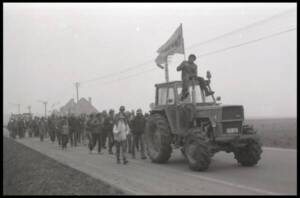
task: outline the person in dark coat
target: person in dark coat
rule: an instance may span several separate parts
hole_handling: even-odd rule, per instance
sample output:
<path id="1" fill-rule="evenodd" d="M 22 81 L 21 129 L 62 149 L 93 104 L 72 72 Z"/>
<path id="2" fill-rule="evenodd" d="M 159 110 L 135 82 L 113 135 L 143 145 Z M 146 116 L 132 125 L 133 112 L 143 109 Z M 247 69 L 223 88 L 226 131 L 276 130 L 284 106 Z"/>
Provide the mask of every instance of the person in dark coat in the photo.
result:
<path id="1" fill-rule="evenodd" d="M 62 132 L 61 136 L 62 140 L 62 149 L 64 149 L 64 151 L 67 147 L 67 145 L 69 137 L 70 127 L 68 119 L 65 117 L 64 116 L 62 123 Z"/>
<path id="2" fill-rule="evenodd" d="M 182 89 L 181 100 L 184 100 L 189 94 L 188 89 L 190 84 L 193 79 L 197 82 L 199 83 L 201 90 L 202 88 L 205 92 L 205 95 L 208 96 L 214 94 L 214 92 L 209 90 L 205 83 L 205 81 L 202 77 L 198 77 L 197 74 L 197 65 L 193 62 L 196 60 L 196 56 L 194 54 L 192 54 L 188 56 L 188 61 L 184 61 L 177 67 L 177 71 L 181 71 L 182 73 L 182 82 L 183 80 Z"/>
<path id="3" fill-rule="evenodd" d="M 43 143 L 44 139 L 46 132 L 47 128 L 45 119 L 46 118 L 42 117 L 39 123 L 39 131 L 40 141 L 42 141 Z"/>
<path id="4" fill-rule="evenodd" d="M 55 128 L 55 133 L 57 141 L 59 146 L 62 146 L 62 129 L 63 131 L 62 127 L 64 123 L 64 118 L 59 116 L 58 118 L 57 116 L 54 122 Z"/>
<path id="5" fill-rule="evenodd" d="M 102 116 L 99 112 L 95 117 L 94 113 L 91 119 L 90 119 L 88 123 L 88 127 L 91 133 L 91 140 L 89 144 L 90 153 L 92 153 L 93 150 L 96 145 L 98 144 L 98 154 L 102 154 L 101 151 L 101 146 L 102 148 L 101 142 L 102 138 L 101 137 L 102 128 L 103 120 Z"/>
<path id="6" fill-rule="evenodd" d="M 55 141 L 55 117 L 53 113 L 50 118 L 48 120 L 48 129 L 51 142 L 54 143 Z"/>
<path id="7" fill-rule="evenodd" d="M 104 130 L 107 135 L 108 141 L 108 150 L 109 154 L 113 154 L 112 149 L 112 148 L 114 144 L 113 128 L 114 120 L 114 111 L 111 109 L 109 112 L 109 116 L 108 114 L 104 120 L 103 127 L 103 132 Z"/>
<path id="8" fill-rule="evenodd" d="M 80 143 L 80 135 L 81 125 L 81 121 L 79 116 L 75 116 L 74 119 L 74 124 L 73 122 L 74 126 L 74 130 L 73 128 L 74 132 L 74 136 L 73 134 L 74 138 L 74 146 L 77 146 L 78 143 Z"/>
<path id="9" fill-rule="evenodd" d="M 25 135 L 25 123 L 22 117 L 19 117 L 18 120 L 18 134 L 19 138 L 23 138 Z"/>
<path id="10" fill-rule="evenodd" d="M 105 149 L 106 149 L 106 144 L 107 134 L 107 130 L 105 130 L 104 123 L 104 122 L 108 116 L 107 113 L 107 112 L 105 109 L 103 112 L 102 110 L 103 125 L 102 133 L 101 134 L 101 138 L 102 148 Z"/>
<path id="11" fill-rule="evenodd" d="M 16 136 L 15 135 L 16 123 L 14 118 L 10 117 L 10 119 L 8 123 L 7 128 L 9 132 L 9 136 L 15 139 Z"/>
<path id="12" fill-rule="evenodd" d="M 135 152 L 136 144 L 139 144 L 141 149 L 141 159 L 146 159 L 144 147 L 144 133 L 146 121 L 144 115 L 143 117 L 142 110 L 140 109 L 138 109 L 136 113 L 136 115 L 132 121 L 132 126 L 131 130 L 133 135 L 132 154 L 132 157 L 135 158 Z"/>
<path id="13" fill-rule="evenodd" d="M 77 128 L 76 123 L 76 119 L 74 114 L 71 114 L 69 117 L 68 121 L 69 127 L 69 138 L 71 147 L 75 146 L 75 140 L 76 126 Z"/>
<path id="14" fill-rule="evenodd" d="M 33 129 L 33 133 L 34 137 L 38 137 L 39 135 L 39 128 L 38 124 L 39 122 L 39 118 L 35 116 L 32 124 L 33 126 L 32 125 Z"/>

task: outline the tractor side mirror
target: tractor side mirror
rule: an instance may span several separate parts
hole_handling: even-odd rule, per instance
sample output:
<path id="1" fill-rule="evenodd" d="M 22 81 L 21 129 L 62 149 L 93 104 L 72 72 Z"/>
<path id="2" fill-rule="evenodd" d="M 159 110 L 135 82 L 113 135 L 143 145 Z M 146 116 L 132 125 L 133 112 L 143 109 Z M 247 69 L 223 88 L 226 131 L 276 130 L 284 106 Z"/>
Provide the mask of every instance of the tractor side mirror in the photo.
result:
<path id="1" fill-rule="evenodd" d="M 219 95 L 217 98 L 216 96 L 216 101 L 221 101 L 221 97 Z"/>

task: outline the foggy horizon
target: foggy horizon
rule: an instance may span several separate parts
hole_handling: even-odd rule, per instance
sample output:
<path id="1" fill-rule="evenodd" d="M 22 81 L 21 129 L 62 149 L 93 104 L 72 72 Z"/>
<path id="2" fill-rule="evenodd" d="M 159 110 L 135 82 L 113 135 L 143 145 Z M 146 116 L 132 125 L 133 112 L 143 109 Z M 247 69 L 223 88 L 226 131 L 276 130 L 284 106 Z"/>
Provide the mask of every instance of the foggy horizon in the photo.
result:
<path id="1" fill-rule="evenodd" d="M 296 3 L 179 3 L 87 3 L 73 4 L 55 3 L 4 3 L 4 64 L 3 68 L 4 86 L 3 115 L 17 112 L 16 104 L 21 103 L 21 113 L 28 112 L 27 106 L 31 105 L 31 111 L 35 114 L 44 115 L 44 106 L 37 100 L 48 100 L 48 110 L 58 109 L 72 98 L 76 101 L 75 82 L 82 82 L 79 87 L 79 99 L 92 97 L 92 104 L 100 111 L 112 108 L 118 111 L 120 105 L 124 105 L 127 110 L 142 108 L 144 112 L 149 111 L 149 104 L 155 101 L 155 84 L 165 82 L 165 73 L 153 62 L 157 55 L 157 49 L 166 42 L 178 26 L 182 23 L 186 56 L 193 54 L 197 55 L 198 75 L 205 77 L 207 69 L 212 73 L 211 86 L 217 96 L 221 96 L 221 103 L 225 105 L 238 104 L 244 106 L 245 119 L 258 118 L 297 118 L 297 109 L 296 60 L 297 31 L 292 31 L 235 48 L 230 47 L 296 27 Z M 176 67 L 184 60 L 183 54 L 175 54 L 169 62 L 170 81 L 181 80 L 181 73 L 176 71 Z M 232 34 L 202 45 L 200 43 L 281 13 L 286 11 L 283 15 L 241 31 L 237 34 Z M 218 52 L 227 47 L 231 49 Z M 52 108 L 52 104 L 60 103 Z M 100 80 L 93 80 L 102 77 Z"/>

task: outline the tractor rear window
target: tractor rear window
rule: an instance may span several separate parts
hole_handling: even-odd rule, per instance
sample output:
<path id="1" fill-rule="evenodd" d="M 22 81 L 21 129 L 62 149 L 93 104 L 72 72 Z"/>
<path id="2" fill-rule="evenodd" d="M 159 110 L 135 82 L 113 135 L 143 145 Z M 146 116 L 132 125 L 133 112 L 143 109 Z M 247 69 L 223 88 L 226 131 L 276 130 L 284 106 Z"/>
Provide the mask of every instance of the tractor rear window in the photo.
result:
<path id="1" fill-rule="evenodd" d="M 167 88 L 159 88 L 158 91 L 158 105 L 166 105 L 167 103 Z"/>
<path id="2" fill-rule="evenodd" d="M 172 88 L 167 89 L 169 90 L 168 97 L 168 101 L 167 99 L 168 103 L 169 104 L 174 104 L 175 102 L 175 100 L 174 89 Z"/>

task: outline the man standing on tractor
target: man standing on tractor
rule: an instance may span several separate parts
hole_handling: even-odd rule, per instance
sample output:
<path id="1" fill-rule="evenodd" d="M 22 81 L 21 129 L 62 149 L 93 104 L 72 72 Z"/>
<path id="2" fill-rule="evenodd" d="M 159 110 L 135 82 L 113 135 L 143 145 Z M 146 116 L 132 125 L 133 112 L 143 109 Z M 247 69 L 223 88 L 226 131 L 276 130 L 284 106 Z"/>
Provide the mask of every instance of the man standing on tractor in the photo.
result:
<path id="1" fill-rule="evenodd" d="M 196 56 L 194 54 L 190 54 L 188 58 L 188 61 L 184 61 L 177 67 L 177 71 L 182 71 L 182 82 L 183 80 L 182 89 L 181 100 L 183 100 L 189 96 L 188 88 L 190 84 L 193 79 L 197 81 L 198 81 L 199 84 L 201 89 L 202 89 L 205 91 L 205 95 L 208 96 L 213 94 L 215 93 L 207 88 L 205 81 L 202 77 L 198 77 L 197 74 L 197 65 L 193 62 L 196 60 Z"/>

